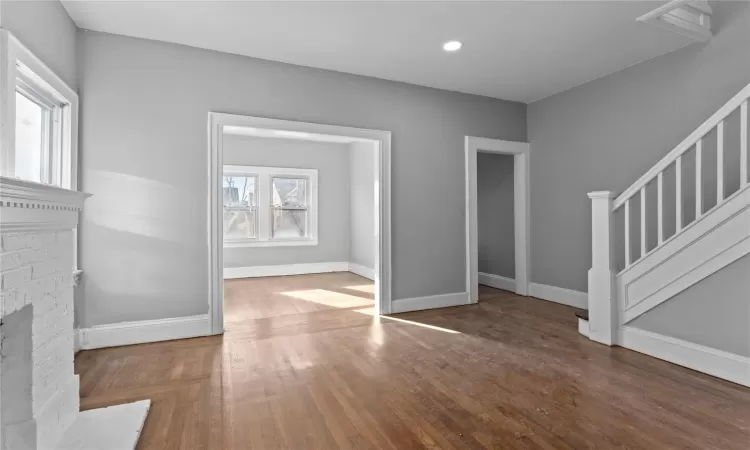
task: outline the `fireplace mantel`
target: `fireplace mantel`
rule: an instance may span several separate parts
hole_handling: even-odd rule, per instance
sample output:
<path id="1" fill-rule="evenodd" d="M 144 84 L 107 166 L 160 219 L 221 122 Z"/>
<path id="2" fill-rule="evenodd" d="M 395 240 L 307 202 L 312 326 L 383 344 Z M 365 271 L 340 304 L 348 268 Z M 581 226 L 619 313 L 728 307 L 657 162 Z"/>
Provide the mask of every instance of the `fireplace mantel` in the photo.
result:
<path id="1" fill-rule="evenodd" d="M 48 185 L 6 177 L 0 177 L 0 212 L 2 216 L 0 220 L 0 231 L 2 233 L 76 228 L 78 221 L 78 213 L 82 210 L 84 202 L 91 195 L 85 193 Z"/>

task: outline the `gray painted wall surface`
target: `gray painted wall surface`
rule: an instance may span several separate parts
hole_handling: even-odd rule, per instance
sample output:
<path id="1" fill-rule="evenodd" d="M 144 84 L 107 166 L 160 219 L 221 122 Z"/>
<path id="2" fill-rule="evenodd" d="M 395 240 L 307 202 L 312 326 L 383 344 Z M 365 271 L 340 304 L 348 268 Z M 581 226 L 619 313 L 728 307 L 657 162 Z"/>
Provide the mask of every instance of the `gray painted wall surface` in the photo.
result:
<path id="1" fill-rule="evenodd" d="M 477 191 L 478 213 L 478 248 L 479 272 L 492 274 L 515 279 L 514 205 L 514 157 L 510 155 L 495 154 L 479 152 L 477 156 Z"/>
<path id="2" fill-rule="evenodd" d="M 366 143 L 351 143 L 349 175 L 350 197 L 349 195 L 350 210 L 349 262 L 374 270 L 375 248 L 375 202 L 374 173 L 376 166 L 374 145 Z"/>
<path id="3" fill-rule="evenodd" d="M 750 256 L 745 256 L 678 295 L 634 320 L 629 325 L 649 331 L 674 337 L 698 344 L 750 357 L 750 276 Z"/>
<path id="4" fill-rule="evenodd" d="M 60 1 L 14 1 L 2 0 L 0 4 L 0 26 L 12 33 L 33 53 L 39 58 L 63 80 L 72 89 L 77 90 L 78 84 L 76 58 L 76 26 L 65 10 Z"/>
<path id="5" fill-rule="evenodd" d="M 528 132 L 531 149 L 530 167 L 532 282 L 582 291 L 587 291 L 587 273 L 591 263 L 591 208 L 587 193 L 598 189 L 622 192 L 750 81 L 750 9 L 747 3 L 714 3 L 714 24 L 720 31 L 709 43 L 693 45 L 642 63 L 534 103 L 528 105 Z M 710 173 L 710 158 L 705 173 Z M 730 170 L 739 170 L 735 164 Z"/>
<path id="6" fill-rule="evenodd" d="M 214 111 L 392 131 L 392 201 L 393 299 L 465 292 L 464 175 L 464 135 L 521 141 L 526 141 L 526 108 L 524 104 L 243 57 L 170 44 L 79 30 L 80 81 L 82 106 L 81 161 L 82 189 L 95 195 L 88 201 L 82 218 L 81 265 L 85 271 L 86 302 L 82 315 L 82 326 L 206 313 L 208 293 L 206 204 L 207 192 L 207 112 Z"/>
<path id="7" fill-rule="evenodd" d="M 349 145 L 344 144 L 230 135 L 224 135 L 224 164 L 313 169 L 318 169 L 318 245 L 314 246 L 247 248 L 224 248 L 224 267 L 241 267 L 328 262 L 347 262 L 349 253 Z"/>

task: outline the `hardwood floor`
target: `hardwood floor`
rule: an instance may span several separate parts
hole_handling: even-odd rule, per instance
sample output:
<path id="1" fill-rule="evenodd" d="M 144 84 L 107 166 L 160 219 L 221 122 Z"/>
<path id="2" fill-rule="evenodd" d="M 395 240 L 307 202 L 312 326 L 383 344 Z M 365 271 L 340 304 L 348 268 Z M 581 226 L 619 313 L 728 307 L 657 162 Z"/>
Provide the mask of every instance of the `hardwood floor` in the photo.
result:
<path id="1" fill-rule="evenodd" d="M 480 305 L 402 314 L 391 318 L 372 318 L 372 282 L 348 273 L 228 281 L 226 288 L 226 335 L 81 352 L 76 358 L 76 370 L 81 376 L 81 406 L 86 409 L 150 398 L 154 402 L 137 449 L 417 449 L 748 449 L 750 445 L 750 390 L 742 387 L 624 349 L 601 346 L 579 336 L 572 308 L 480 286 Z"/>

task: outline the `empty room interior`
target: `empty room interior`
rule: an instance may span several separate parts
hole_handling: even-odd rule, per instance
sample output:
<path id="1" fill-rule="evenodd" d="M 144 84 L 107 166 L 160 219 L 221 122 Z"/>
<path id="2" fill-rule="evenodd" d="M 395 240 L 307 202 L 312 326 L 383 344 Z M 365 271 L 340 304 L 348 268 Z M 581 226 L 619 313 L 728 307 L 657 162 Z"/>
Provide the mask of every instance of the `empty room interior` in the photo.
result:
<path id="1" fill-rule="evenodd" d="M 0 0 L 0 450 L 617 449 L 750 449 L 750 138 L 750 2 L 690 0 L 580 1 L 206 1 Z"/>

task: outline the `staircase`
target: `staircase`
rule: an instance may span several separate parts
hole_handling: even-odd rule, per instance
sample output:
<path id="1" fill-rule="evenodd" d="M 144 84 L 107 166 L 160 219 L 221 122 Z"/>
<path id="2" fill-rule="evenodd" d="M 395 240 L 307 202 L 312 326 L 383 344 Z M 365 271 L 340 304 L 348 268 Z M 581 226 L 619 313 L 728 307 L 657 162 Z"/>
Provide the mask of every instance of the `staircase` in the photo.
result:
<path id="1" fill-rule="evenodd" d="M 592 192 L 592 266 L 588 275 L 588 317 L 579 317 L 579 331 L 593 340 L 608 345 L 617 345 L 630 348 L 745 385 L 750 387 L 750 359 L 628 327 L 628 323 L 750 252 L 750 191 L 748 181 L 748 110 L 750 83 L 618 197 L 611 191 Z"/>

